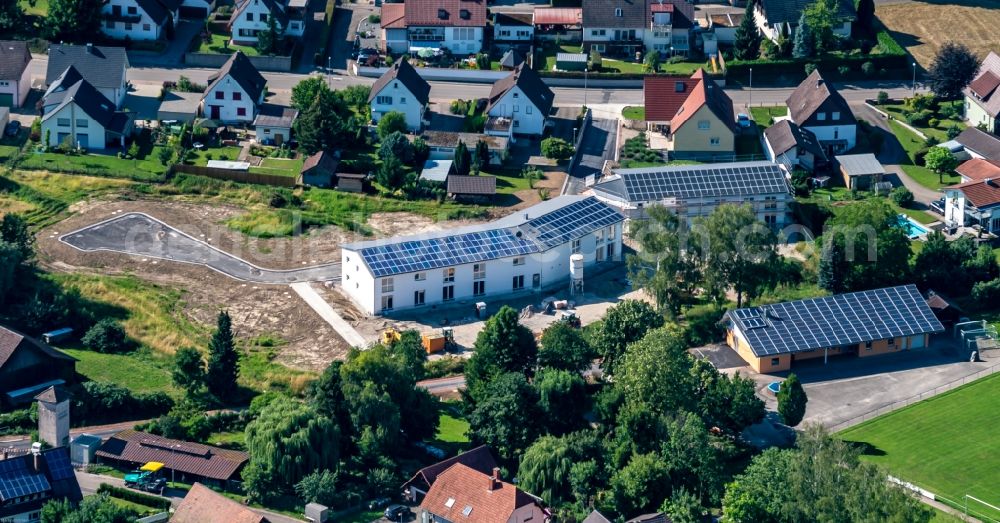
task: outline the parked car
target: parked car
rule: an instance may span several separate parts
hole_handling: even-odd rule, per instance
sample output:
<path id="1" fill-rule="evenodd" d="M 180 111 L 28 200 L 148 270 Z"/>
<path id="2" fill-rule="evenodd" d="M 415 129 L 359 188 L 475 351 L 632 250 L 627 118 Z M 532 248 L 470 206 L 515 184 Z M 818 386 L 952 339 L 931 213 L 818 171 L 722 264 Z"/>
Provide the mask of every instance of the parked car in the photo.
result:
<path id="1" fill-rule="evenodd" d="M 407 519 L 411 514 L 411 510 L 405 505 L 394 504 L 386 508 L 384 512 L 385 518 L 392 521 L 397 521 L 403 519 Z"/>
<path id="2" fill-rule="evenodd" d="M 21 127 L 21 122 L 16 120 L 12 120 L 5 126 L 4 133 L 5 136 L 12 137 L 16 136 L 19 132 Z"/>
<path id="3" fill-rule="evenodd" d="M 377 50 L 369 48 L 365 48 L 360 51 L 356 60 L 360 65 L 370 66 L 374 66 L 378 64 L 379 59 L 379 55 Z"/>
<path id="4" fill-rule="evenodd" d="M 744 113 L 739 113 L 737 116 L 737 123 L 740 127 L 744 128 L 748 128 L 752 126 L 752 121 L 748 115 Z"/>
<path id="5" fill-rule="evenodd" d="M 146 483 L 142 484 L 140 488 L 149 492 L 158 493 L 162 492 L 165 487 L 167 482 L 165 478 L 160 477 Z"/>
<path id="6" fill-rule="evenodd" d="M 931 210 L 939 214 L 944 215 L 945 202 L 945 198 L 941 198 L 930 203 L 929 206 Z"/>

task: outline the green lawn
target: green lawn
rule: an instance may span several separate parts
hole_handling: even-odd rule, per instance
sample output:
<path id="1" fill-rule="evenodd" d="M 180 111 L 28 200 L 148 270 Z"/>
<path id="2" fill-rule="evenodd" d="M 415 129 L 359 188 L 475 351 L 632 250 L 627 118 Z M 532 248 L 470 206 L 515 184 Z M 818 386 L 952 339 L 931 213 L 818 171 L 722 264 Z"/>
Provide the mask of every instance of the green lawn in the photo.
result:
<path id="1" fill-rule="evenodd" d="M 111 382 L 125 387 L 135 392 L 165 392 L 178 396 L 181 392 L 172 385 L 169 359 L 164 357 L 147 352 L 128 354 L 103 354 L 88 350 L 63 348 L 63 350 L 80 361 L 76 365 L 77 372 L 92 381 Z"/>
<path id="2" fill-rule="evenodd" d="M 787 115 L 787 107 L 783 106 L 766 106 L 762 107 L 750 107 L 751 118 L 761 127 L 764 128 L 770 127 L 773 123 L 774 118 L 785 116 Z"/>
<path id="3" fill-rule="evenodd" d="M 117 178 L 126 178 L 141 181 L 161 181 L 167 169 L 158 159 L 159 146 L 152 148 L 150 152 L 139 159 L 119 159 L 115 153 L 100 154 L 94 153 L 76 155 L 72 154 L 30 152 L 22 156 L 17 165 L 20 169 L 39 170 L 110 177 Z"/>
<path id="4" fill-rule="evenodd" d="M 210 435 L 207 442 L 211 445 L 220 446 L 227 448 L 245 449 L 245 432 L 241 431 L 236 432 L 226 432 L 214 433 Z"/>
<path id="5" fill-rule="evenodd" d="M 273 174 L 282 176 L 297 177 L 300 173 L 304 160 L 304 156 L 298 159 L 264 158 L 260 167 L 251 167 L 250 172 L 265 174 Z"/>
<path id="6" fill-rule="evenodd" d="M 909 157 L 910 164 L 902 166 L 903 171 L 918 183 L 931 189 L 938 190 L 945 186 L 957 183 L 961 180 L 957 175 L 943 175 L 943 183 L 937 174 L 923 166 L 915 165 L 913 161 L 915 154 L 925 146 L 924 140 L 894 120 L 889 120 L 889 126 Z"/>
<path id="7" fill-rule="evenodd" d="M 582 52 L 582 46 L 578 45 L 568 45 L 564 44 L 559 46 L 547 45 L 540 48 L 537 52 L 544 61 L 542 71 L 552 71 L 556 65 L 556 57 L 558 53 L 578 53 Z"/>
<path id="8" fill-rule="evenodd" d="M 1000 375 L 993 375 L 906 408 L 890 413 L 849 429 L 839 434 L 844 440 L 863 443 L 868 450 L 863 458 L 886 468 L 893 475 L 959 502 L 968 494 L 1000 507 L 1000 494 L 997 489 L 1000 478 L 1000 456 L 992 444 L 1000 427 L 1000 411 L 996 407 L 996 399 L 1000 392 Z M 991 512 L 990 517 L 1000 518 L 1000 512 Z"/>
<path id="9" fill-rule="evenodd" d="M 516 173 L 499 174 L 489 173 L 497 178 L 497 194 L 512 194 L 519 191 L 531 189 L 529 185 L 529 180 L 520 176 L 519 173 L 516 175 L 510 175 Z M 543 178 L 535 182 L 544 180 L 544 172 Z M 485 170 L 482 174 L 487 174 Z"/>
<path id="10" fill-rule="evenodd" d="M 469 423 L 463 419 L 457 418 L 446 412 L 442 412 L 439 419 L 439 426 L 436 438 L 437 440 L 450 443 L 468 443 L 469 439 L 467 433 L 469 429 Z"/>
<path id="11" fill-rule="evenodd" d="M 24 10 L 25 14 L 43 17 L 47 15 L 49 7 L 48 8 L 49 0 L 35 0 L 33 3 L 26 0 L 21 0 L 21 5 Z"/>
<path id="12" fill-rule="evenodd" d="M 337 523 L 370 523 L 383 517 L 383 513 L 380 511 L 368 511 L 359 509 L 359 510 L 347 513 L 337 518 Z"/>
<path id="13" fill-rule="evenodd" d="M 644 106 L 630 106 L 624 108 L 622 112 L 622 117 L 629 120 L 638 121 L 645 121 L 645 110 Z"/>
<path id="14" fill-rule="evenodd" d="M 235 146 L 227 146 L 223 147 L 206 148 L 198 150 L 191 150 L 188 155 L 186 163 L 199 166 L 206 166 L 209 160 L 223 160 L 236 161 L 241 151 L 241 147 Z"/>
<path id="15" fill-rule="evenodd" d="M 223 54 L 232 54 L 237 51 L 241 51 L 248 56 L 256 56 L 260 54 L 255 47 L 251 46 L 238 45 L 229 43 L 231 36 L 229 35 L 210 33 L 210 43 L 203 40 L 199 40 L 199 44 L 195 52 Z"/>
<path id="16" fill-rule="evenodd" d="M 963 130 L 966 126 L 965 122 L 960 119 L 950 119 L 940 118 L 936 126 L 932 128 L 929 124 L 923 125 L 912 125 L 926 135 L 931 136 L 943 142 L 948 140 L 947 132 L 950 127 L 956 126 Z M 897 119 L 905 121 L 903 112 L 904 108 L 904 104 L 885 104 L 877 107 Z M 962 110 L 962 101 L 953 101 L 951 102 L 945 102 L 941 105 L 950 104 Z"/>

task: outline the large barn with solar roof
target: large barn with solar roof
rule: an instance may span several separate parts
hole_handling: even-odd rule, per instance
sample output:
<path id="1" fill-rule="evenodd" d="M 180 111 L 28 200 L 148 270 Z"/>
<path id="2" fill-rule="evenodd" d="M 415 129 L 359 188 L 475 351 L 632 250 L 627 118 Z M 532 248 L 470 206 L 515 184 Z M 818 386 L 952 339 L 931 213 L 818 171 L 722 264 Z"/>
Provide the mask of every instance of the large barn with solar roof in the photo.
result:
<path id="1" fill-rule="evenodd" d="M 584 268 L 622 260 L 623 215 L 594 197 L 561 196 L 485 224 L 416 235 L 342 245 L 342 289 L 364 313 L 375 315 L 396 310 L 470 300 L 481 301 L 490 297 L 535 292 L 570 282 L 570 257 L 574 254 L 582 255 Z"/>
<path id="2" fill-rule="evenodd" d="M 788 371 L 795 361 L 821 358 L 826 362 L 832 356 L 850 356 L 863 357 L 928 347 L 930 334 L 943 331 L 943 327 L 915 285 L 905 285 L 727 311 L 722 320 L 727 329 L 727 343 L 759 373 Z"/>

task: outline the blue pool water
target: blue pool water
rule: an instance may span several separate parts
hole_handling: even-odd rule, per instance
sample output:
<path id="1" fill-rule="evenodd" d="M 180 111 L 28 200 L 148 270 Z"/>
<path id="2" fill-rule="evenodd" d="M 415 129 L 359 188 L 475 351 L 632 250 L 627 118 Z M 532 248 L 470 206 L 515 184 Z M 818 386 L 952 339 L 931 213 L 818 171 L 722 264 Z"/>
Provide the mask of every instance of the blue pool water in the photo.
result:
<path id="1" fill-rule="evenodd" d="M 910 219 L 904 214 L 899 214 L 899 223 L 904 229 L 907 235 L 911 240 L 929 232 L 929 230 L 918 223 Z"/>
<path id="2" fill-rule="evenodd" d="M 767 387 L 768 390 L 773 393 L 776 394 L 780 391 L 780 382 L 776 381 L 775 382 L 771 382 Z"/>

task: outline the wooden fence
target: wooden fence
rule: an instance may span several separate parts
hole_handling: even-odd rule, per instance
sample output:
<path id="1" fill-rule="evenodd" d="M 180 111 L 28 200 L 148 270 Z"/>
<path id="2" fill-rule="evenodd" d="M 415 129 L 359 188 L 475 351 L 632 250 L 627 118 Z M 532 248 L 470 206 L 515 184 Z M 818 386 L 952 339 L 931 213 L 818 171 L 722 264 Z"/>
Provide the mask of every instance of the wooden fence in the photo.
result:
<path id="1" fill-rule="evenodd" d="M 207 177 L 211 178 L 236 182 L 284 187 L 294 187 L 297 183 L 296 177 L 285 176 L 224 169 L 190 165 L 177 164 L 172 166 L 170 171 L 167 176 L 170 177 L 177 173 L 182 173 Z"/>

